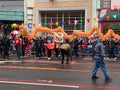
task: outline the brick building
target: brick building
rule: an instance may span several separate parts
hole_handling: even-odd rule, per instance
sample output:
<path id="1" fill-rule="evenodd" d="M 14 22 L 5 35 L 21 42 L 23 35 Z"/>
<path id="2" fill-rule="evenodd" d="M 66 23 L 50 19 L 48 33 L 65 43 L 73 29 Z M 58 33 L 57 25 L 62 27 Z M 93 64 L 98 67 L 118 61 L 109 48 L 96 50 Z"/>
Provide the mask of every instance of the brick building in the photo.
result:
<path id="1" fill-rule="evenodd" d="M 57 28 L 57 26 L 62 26 L 66 32 L 70 33 L 74 30 L 78 30 L 89 31 L 87 30 L 91 29 L 93 21 L 92 20 L 92 4 L 93 0 L 31 0 L 31 2 L 28 1 L 30 0 L 26 0 L 25 3 L 25 8 L 26 12 L 25 15 L 25 22 L 29 23 L 30 24 L 34 23 L 38 25 L 45 26 L 51 28 Z M 89 18 L 89 22 L 88 20 Z"/>
<path id="2" fill-rule="evenodd" d="M 113 29 L 115 29 L 118 33 L 119 31 L 119 18 L 118 20 L 120 13 L 119 15 L 120 4 L 120 0 L 31 0 L 31 3 L 29 0 L 25 0 L 26 4 L 24 5 L 26 6 L 25 9 L 26 13 L 25 14 L 25 23 L 29 23 L 32 24 L 34 23 L 41 26 L 45 26 L 51 28 L 55 28 L 58 26 L 62 26 L 66 32 L 70 33 L 74 30 L 82 30 L 86 32 L 90 30 L 94 25 L 98 26 L 101 31 L 105 33 L 106 33 L 109 28 L 110 28 L 111 24 L 109 25 L 108 26 L 109 22 L 112 23 Z M 114 9 L 115 8 L 117 8 L 118 11 L 117 14 L 112 11 L 110 11 Z M 109 20 L 106 21 L 106 16 L 109 16 Z M 113 12 L 113 16 L 112 14 L 109 13 Z M 114 20 L 110 20 L 113 18 L 114 18 Z M 108 15 L 110 14 L 110 16 Z"/>

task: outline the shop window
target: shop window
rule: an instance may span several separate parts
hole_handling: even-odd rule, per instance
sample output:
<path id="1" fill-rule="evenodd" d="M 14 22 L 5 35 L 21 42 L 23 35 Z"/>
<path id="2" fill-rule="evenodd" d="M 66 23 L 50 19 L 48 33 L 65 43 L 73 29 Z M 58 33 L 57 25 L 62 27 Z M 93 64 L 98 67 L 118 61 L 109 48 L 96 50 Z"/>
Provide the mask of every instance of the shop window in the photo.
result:
<path id="1" fill-rule="evenodd" d="M 111 7 L 111 0 L 101 0 L 103 1 L 102 4 L 103 9 L 110 9 Z"/>
<path id="2" fill-rule="evenodd" d="M 39 2 L 49 2 L 49 0 L 36 0 Z"/>
<path id="3" fill-rule="evenodd" d="M 70 1 L 68 0 L 54 0 L 58 2 L 65 1 Z"/>
<path id="4" fill-rule="evenodd" d="M 115 32 L 115 33 L 120 34 L 120 23 L 118 22 L 107 22 L 109 23 L 104 23 L 102 24 L 103 26 L 102 30 L 104 34 L 106 34 L 110 28 L 111 29 Z"/>
<path id="5" fill-rule="evenodd" d="M 77 1 L 89 1 L 87 0 L 74 0 Z"/>
<path id="6" fill-rule="evenodd" d="M 70 0 L 38 0 L 38 2 L 59 2 L 68 1 Z"/>
<path id="7" fill-rule="evenodd" d="M 70 10 L 72 11 L 51 11 L 41 12 L 41 25 L 47 27 L 52 28 L 53 29 L 59 27 L 57 26 L 62 26 L 65 31 L 69 33 L 73 31 L 74 30 L 83 30 L 84 32 L 85 27 L 84 29 L 85 25 L 85 10 L 78 10 L 80 11 L 76 10 L 74 11 Z M 75 21 L 76 19 L 77 23 L 75 25 Z M 58 24 L 59 25 L 56 25 L 56 21 Z"/>

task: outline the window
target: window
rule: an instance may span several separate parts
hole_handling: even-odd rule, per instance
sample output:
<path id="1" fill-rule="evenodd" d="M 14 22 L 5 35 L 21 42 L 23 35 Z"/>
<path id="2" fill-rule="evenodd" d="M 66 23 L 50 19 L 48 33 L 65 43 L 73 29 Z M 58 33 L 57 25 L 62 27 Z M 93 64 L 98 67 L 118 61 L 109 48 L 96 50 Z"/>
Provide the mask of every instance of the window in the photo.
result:
<path id="1" fill-rule="evenodd" d="M 69 11 L 49 11 L 43 12 L 45 11 L 41 12 L 41 22 L 42 20 L 41 25 L 44 26 L 45 25 L 50 28 L 57 28 L 58 26 L 57 27 L 56 22 L 58 22 L 60 27 L 61 25 L 65 31 L 70 34 L 70 32 L 71 34 L 73 30 L 84 30 L 85 28 L 84 29 L 85 25 L 85 21 L 84 23 L 85 19 L 85 10 L 78 10 L 72 11 L 73 10 Z M 50 26 L 50 22 L 52 22 L 52 26 Z M 75 21 L 76 19 L 77 23 L 75 25 Z M 69 21 L 70 23 L 71 24 L 68 23 Z M 63 24 L 64 21 L 64 26 Z"/>
<path id="2" fill-rule="evenodd" d="M 49 1 L 59 2 L 70 1 L 68 0 L 36 0 L 39 2 L 51 2 Z"/>
<path id="3" fill-rule="evenodd" d="M 111 0 L 103 0 L 103 2 L 102 7 L 106 9 L 107 9 L 111 8 Z"/>
<path id="4" fill-rule="evenodd" d="M 49 2 L 49 0 L 36 0 L 39 2 Z"/>
<path id="5" fill-rule="evenodd" d="M 104 34 L 106 34 L 110 28 L 111 29 L 115 32 L 115 33 L 120 34 L 120 23 L 118 22 L 105 22 L 107 23 L 103 23 L 102 26 L 103 28 L 102 29 Z"/>
<path id="6" fill-rule="evenodd" d="M 82 1 L 89 1 L 87 0 L 75 0 L 79 2 Z"/>
<path id="7" fill-rule="evenodd" d="M 33 9 L 28 9 L 27 12 L 27 14 L 29 14 L 33 15 Z"/>
<path id="8" fill-rule="evenodd" d="M 70 0 L 56 0 L 57 2 L 68 1 Z"/>

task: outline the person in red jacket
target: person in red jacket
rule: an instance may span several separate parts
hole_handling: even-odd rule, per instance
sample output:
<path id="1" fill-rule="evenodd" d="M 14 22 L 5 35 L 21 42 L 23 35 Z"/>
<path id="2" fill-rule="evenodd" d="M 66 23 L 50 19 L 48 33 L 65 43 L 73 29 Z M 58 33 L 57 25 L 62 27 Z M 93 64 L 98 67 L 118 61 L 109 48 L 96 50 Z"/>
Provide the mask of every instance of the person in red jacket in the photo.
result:
<path id="1" fill-rule="evenodd" d="M 87 46 L 88 42 L 86 37 L 82 39 L 81 42 L 81 46 L 82 58 L 84 58 L 84 57 L 87 52 L 86 53 L 87 49 Z"/>
<path id="2" fill-rule="evenodd" d="M 21 49 L 23 49 L 21 47 L 22 43 L 22 39 L 18 36 L 20 35 L 16 35 L 14 39 L 14 44 L 16 51 L 17 56 L 19 60 L 21 59 L 21 55 L 22 53 Z"/>

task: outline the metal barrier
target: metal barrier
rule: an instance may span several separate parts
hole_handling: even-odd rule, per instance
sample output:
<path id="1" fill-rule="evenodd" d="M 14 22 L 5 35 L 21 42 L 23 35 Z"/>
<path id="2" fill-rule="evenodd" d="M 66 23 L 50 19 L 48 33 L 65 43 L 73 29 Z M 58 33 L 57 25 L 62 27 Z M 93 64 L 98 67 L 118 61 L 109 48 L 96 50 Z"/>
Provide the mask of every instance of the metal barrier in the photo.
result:
<path id="1" fill-rule="evenodd" d="M 82 48 L 80 44 L 78 47 L 78 50 L 74 50 L 74 46 L 72 46 L 72 50 L 74 55 L 76 51 L 79 55 L 85 54 L 84 55 L 86 56 L 90 56 L 94 55 L 94 47 L 87 45 L 86 48 Z M 105 52 L 106 56 L 115 56 L 120 57 L 120 46 L 118 45 L 114 45 L 114 47 L 110 47 L 107 45 L 103 46 L 105 47 Z"/>

